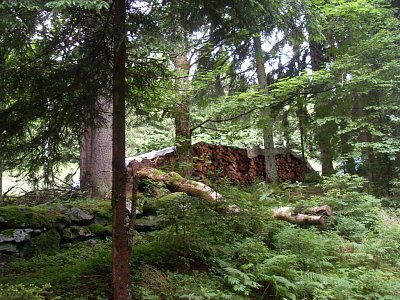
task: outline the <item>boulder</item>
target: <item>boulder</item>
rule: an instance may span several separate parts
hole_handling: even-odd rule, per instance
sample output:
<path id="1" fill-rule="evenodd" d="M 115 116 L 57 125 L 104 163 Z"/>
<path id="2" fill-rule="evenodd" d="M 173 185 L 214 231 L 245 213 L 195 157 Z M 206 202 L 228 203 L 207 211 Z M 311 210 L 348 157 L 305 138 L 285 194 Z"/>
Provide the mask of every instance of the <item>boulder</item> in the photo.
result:
<path id="1" fill-rule="evenodd" d="M 65 212 L 73 222 L 86 223 L 92 221 L 94 218 L 94 216 L 78 208 L 74 207 L 72 208 L 64 208 L 64 212 Z"/>
<path id="2" fill-rule="evenodd" d="M 0 253 L 4 253 L 11 254 L 18 253 L 17 247 L 16 244 L 10 242 L 0 243 Z"/>
<path id="3" fill-rule="evenodd" d="M 93 237 L 96 235 L 92 232 L 91 232 L 89 228 L 85 226 L 70 226 L 72 227 L 65 228 L 62 232 L 62 236 L 63 240 L 65 240 L 84 239 L 89 237 Z"/>
<path id="4" fill-rule="evenodd" d="M 41 254 L 48 255 L 54 255 L 59 251 L 61 238 L 59 234 L 56 229 L 51 229 L 45 232 L 44 232 L 38 236 L 31 239 L 28 242 L 24 243 L 20 250 L 20 257 L 26 258 Z"/>
<path id="5" fill-rule="evenodd" d="M 30 228 L 25 228 L 27 229 L 11 229 L 3 230 L 0 234 L 0 243 L 5 242 L 16 242 L 18 243 L 26 241 L 30 239 L 31 235 L 34 231 L 34 230 Z"/>

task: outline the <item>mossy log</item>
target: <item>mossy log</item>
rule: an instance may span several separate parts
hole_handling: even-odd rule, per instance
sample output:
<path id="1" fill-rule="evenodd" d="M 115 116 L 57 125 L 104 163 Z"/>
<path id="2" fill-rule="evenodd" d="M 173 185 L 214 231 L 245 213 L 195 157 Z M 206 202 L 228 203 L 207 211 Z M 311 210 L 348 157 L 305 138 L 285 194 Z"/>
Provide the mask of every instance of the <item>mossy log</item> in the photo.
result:
<path id="1" fill-rule="evenodd" d="M 210 187 L 200 182 L 185 179 L 182 176 L 175 172 L 168 172 L 166 173 L 154 168 L 149 167 L 145 167 L 138 170 L 137 173 L 139 180 L 148 179 L 164 182 L 167 188 L 172 192 L 183 192 L 190 196 L 197 197 L 206 200 L 211 203 L 215 203 L 223 197 L 217 192 Z"/>
<path id="2" fill-rule="evenodd" d="M 324 215 L 328 216 L 332 215 L 332 209 L 328 205 L 324 205 L 324 206 L 308 208 L 304 209 L 304 213 L 299 213 L 297 208 L 291 207 L 281 207 L 273 210 L 272 218 L 287 221 L 294 224 L 313 225 L 323 225 L 325 221 Z M 311 215 L 313 214 L 319 214 L 317 215 Z"/>

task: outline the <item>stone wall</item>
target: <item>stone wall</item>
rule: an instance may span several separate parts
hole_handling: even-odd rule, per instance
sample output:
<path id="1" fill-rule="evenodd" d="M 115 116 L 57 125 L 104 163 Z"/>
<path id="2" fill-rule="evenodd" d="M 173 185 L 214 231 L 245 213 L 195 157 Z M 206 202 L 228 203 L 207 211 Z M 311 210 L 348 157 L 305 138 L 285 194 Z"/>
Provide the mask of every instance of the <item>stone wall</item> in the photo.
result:
<path id="1" fill-rule="evenodd" d="M 38 254 L 54 254 L 62 248 L 67 247 L 76 242 L 98 238 L 105 239 L 111 237 L 112 232 L 111 223 L 111 205 L 110 201 L 84 202 L 78 204 L 78 201 L 72 204 L 48 205 L 42 205 L 34 207 L 14 206 L 10 206 L 0 207 L 0 255 L 11 255 L 24 258 L 28 258 Z M 136 230 L 141 231 L 148 231 L 157 228 L 157 217 L 141 213 L 137 213 L 138 218 L 137 223 Z"/>

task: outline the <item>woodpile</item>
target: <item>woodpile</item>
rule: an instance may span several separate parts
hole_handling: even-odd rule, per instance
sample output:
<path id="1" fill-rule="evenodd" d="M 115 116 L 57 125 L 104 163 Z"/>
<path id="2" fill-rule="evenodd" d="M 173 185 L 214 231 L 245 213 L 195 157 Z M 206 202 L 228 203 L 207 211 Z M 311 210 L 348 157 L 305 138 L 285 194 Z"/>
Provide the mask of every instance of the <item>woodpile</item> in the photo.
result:
<path id="1" fill-rule="evenodd" d="M 214 179 L 223 178 L 227 178 L 233 183 L 237 184 L 242 183 L 247 184 L 257 180 L 261 180 L 265 177 L 264 162 L 264 156 L 260 154 L 250 158 L 246 149 L 210 144 L 200 142 L 193 145 L 194 164 L 193 165 L 193 176 L 203 181 L 207 178 Z M 283 154 L 276 154 L 276 160 L 278 175 L 280 182 L 289 181 L 304 181 L 306 173 L 311 171 L 307 166 L 306 162 L 290 153 Z M 173 169 L 175 162 L 175 158 L 174 151 L 157 158 L 153 159 L 157 166 L 167 169 Z"/>

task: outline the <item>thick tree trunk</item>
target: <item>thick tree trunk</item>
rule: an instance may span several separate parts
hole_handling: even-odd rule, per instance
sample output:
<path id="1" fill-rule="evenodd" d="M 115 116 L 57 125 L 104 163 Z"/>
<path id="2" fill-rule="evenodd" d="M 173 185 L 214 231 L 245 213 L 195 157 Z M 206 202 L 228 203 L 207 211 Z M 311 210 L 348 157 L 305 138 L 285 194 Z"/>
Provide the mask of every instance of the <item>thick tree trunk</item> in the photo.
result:
<path id="1" fill-rule="evenodd" d="M 112 227 L 112 266 L 113 288 L 113 300 L 124 300 L 131 299 L 130 293 L 131 287 L 131 271 L 130 267 L 132 243 L 131 238 L 126 227 L 126 180 L 127 176 L 125 164 L 125 105 L 126 85 L 125 81 L 126 75 L 126 30 L 125 26 L 126 10 L 126 5 L 125 0 L 115 0 L 114 5 L 114 67 L 113 90 L 113 112 L 112 131 L 113 135 L 112 144 Z"/>
<path id="2" fill-rule="evenodd" d="M 263 110 L 263 117 L 265 118 L 265 122 L 263 125 L 263 136 L 265 155 L 265 171 L 266 175 L 265 178 L 266 182 L 277 182 L 278 180 L 277 170 L 275 158 L 275 151 L 273 135 L 274 125 L 274 117 L 270 107 L 268 107 Z M 267 93 L 268 84 L 267 81 L 267 77 L 264 64 L 265 60 L 263 57 L 261 42 L 261 38 L 259 36 L 255 36 L 253 39 L 255 54 L 255 59 L 256 69 L 259 87 L 263 92 Z"/>
<path id="3" fill-rule="evenodd" d="M 91 11 L 85 17 L 85 38 L 83 50 L 83 54 L 86 56 L 85 65 L 90 71 L 86 90 L 85 99 L 88 104 L 86 110 L 87 119 L 85 124 L 82 124 L 84 132 L 80 140 L 80 178 L 81 188 L 86 191 L 88 196 L 95 198 L 103 198 L 110 195 L 112 178 L 112 112 L 113 108 L 112 103 L 111 79 L 109 73 L 112 63 L 111 58 L 112 46 L 104 33 L 103 22 L 107 21 L 103 14 L 108 12 L 98 13 Z"/>
<path id="4" fill-rule="evenodd" d="M 95 109 L 100 111 L 100 116 L 104 121 L 101 126 L 88 126 L 84 134 L 81 139 L 80 146 L 80 179 L 81 187 L 87 192 L 88 197 L 99 198 L 103 198 L 107 196 L 111 190 L 112 172 L 112 104 L 110 103 L 110 99 L 98 98 L 95 104 Z"/>

